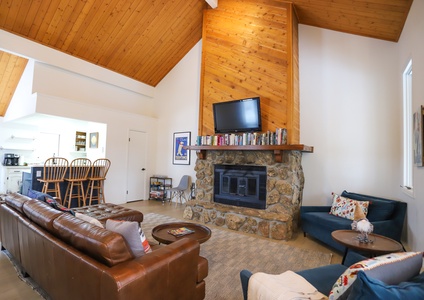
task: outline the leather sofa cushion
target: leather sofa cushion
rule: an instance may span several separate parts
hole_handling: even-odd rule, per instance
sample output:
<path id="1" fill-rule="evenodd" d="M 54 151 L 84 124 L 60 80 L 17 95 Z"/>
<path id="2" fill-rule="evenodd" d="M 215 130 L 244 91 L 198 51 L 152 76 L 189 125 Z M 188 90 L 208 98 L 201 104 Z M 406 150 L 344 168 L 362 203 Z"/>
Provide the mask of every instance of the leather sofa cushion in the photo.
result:
<path id="1" fill-rule="evenodd" d="M 63 214 L 63 213 L 51 207 L 46 203 L 39 200 L 32 200 L 30 201 L 26 201 L 23 206 L 23 210 L 25 215 L 31 220 L 38 225 L 45 229 L 51 233 L 55 232 L 53 226 L 53 221 L 59 216 Z"/>
<path id="2" fill-rule="evenodd" d="M 5 201 L 8 205 L 21 213 L 23 213 L 23 204 L 27 201 L 32 199 L 28 197 L 17 193 L 10 193 L 12 194 L 8 194 L 5 198 Z"/>
<path id="3" fill-rule="evenodd" d="M 81 213 L 97 219 L 103 223 L 105 223 L 107 219 L 112 219 L 117 220 L 141 222 L 143 221 L 143 215 L 140 211 L 135 210 L 111 203 L 102 203 L 104 204 L 99 204 L 88 206 L 76 208 L 72 209 L 77 213 Z"/>
<path id="4" fill-rule="evenodd" d="M 55 230 L 55 235 L 62 239 L 63 241 L 100 262 L 110 267 L 129 260 L 134 259 L 124 239 L 121 235 L 97 226 L 74 217 L 69 214 L 63 214 L 55 219 L 53 223 Z"/>

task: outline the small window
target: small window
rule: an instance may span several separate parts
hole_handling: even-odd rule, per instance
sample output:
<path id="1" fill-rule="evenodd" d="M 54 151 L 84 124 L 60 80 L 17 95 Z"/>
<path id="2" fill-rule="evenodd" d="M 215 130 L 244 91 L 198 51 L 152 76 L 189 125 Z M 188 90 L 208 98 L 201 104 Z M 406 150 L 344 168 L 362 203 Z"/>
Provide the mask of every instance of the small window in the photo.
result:
<path id="1" fill-rule="evenodd" d="M 406 193 L 412 196 L 413 194 L 413 129 L 412 118 L 413 114 L 412 109 L 412 60 L 410 60 L 403 74 L 403 151 L 403 183 L 402 187 Z"/>

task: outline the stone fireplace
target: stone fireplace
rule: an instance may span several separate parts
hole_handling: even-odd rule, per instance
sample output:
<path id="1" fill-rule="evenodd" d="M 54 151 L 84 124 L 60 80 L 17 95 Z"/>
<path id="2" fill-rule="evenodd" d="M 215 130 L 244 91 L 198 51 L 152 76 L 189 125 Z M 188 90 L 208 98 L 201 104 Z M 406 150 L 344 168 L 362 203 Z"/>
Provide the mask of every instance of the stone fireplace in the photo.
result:
<path id="1" fill-rule="evenodd" d="M 243 150 L 208 150 L 204 157 L 197 159 L 195 168 L 196 174 L 196 198 L 187 202 L 183 218 L 234 230 L 241 231 L 279 240 L 290 240 L 297 227 L 304 183 L 304 178 L 301 164 L 302 152 L 295 150 L 281 151 L 281 157 L 276 161 L 273 150 L 265 150 L 255 151 Z M 266 173 L 266 202 L 264 208 L 245 207 L 220 203 L 214 200 L 215 179 L 214 173 L 216 165 L 221 166 L 233 165 L 242 167 L 257 166 L 265 167 Z M 230 174 L 230 179 L 239 176 Z"/>

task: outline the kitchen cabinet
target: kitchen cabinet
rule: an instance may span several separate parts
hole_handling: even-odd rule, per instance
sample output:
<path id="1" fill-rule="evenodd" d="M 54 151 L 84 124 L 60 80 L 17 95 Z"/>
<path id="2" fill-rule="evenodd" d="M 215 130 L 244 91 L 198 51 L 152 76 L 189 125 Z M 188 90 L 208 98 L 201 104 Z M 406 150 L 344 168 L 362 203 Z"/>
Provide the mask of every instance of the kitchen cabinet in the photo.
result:
<path id="1" fill-rule="evenodd" d="M 24 171 L 25 172 L 29 172 L 30 168 L 31 167 L 23 167 L 20 166 L 16 167 L 4 167 L 3 170 L 3 189 L 2 189 L 5 193 L 20 192 L 21 192 L 23 180 L 22 180 Z"/>
<path id="2" fill-rule="evenodd" d="M 75 144 L 75 151 L 86 151 L 86 132 L 76 131 Z"/>

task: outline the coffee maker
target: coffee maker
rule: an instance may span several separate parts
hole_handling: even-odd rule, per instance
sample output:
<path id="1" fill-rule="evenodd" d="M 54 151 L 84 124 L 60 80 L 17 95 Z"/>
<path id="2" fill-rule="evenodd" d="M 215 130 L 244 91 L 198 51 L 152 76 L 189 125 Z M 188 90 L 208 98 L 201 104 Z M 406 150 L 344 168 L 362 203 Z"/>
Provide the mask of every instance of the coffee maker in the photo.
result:
<path id="1" fill-rule="evenodd" d="M 3 165 L 6 166 L 18 166 L 19 164 L 19 160 L 20 156 L 18 154 L 6 153 L 4 154 L 4 158 Z"/>

